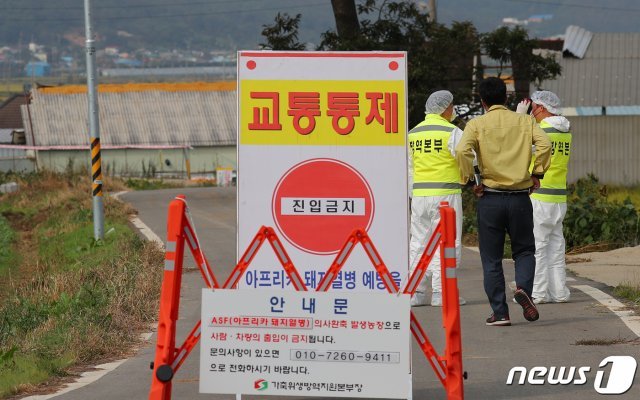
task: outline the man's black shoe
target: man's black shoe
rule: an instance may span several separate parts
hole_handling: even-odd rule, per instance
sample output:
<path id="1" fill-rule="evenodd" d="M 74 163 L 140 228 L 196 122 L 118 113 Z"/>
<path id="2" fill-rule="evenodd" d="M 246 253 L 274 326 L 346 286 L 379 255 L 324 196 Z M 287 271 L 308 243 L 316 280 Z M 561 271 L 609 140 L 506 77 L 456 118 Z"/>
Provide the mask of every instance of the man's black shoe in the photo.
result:
<path id="1" fill-rule="evenodd" d="M 518 288 L 514 293 L 514 297 L 518 304 L 520 304 L 523 309 L 523 315 L 527 321 L 535 321 L 539 319 L 539 313 L 536 306 L 529 296 L 522 289 Z"/>
<path id="2" fill-rule="evenodd" d="M 511 324 L 510 320 L 508 316 L 504 317 L 497 317 L 493 314 L 488 318 L 486 320 L 486 325 L 489 326 L 510 326 Z"/>

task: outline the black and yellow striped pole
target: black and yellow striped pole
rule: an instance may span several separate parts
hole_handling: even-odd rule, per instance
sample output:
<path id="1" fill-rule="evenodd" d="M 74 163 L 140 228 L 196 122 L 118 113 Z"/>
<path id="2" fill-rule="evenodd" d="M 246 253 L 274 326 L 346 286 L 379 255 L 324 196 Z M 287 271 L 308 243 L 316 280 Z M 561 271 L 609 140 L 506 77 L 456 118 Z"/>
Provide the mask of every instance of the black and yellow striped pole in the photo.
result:
<path id="1" fill-rule="evenodd" d="M 91 140 L 91 162 L 92 184 L 92 196 L 102 197 L 102 182 L 101 161 L 100 142 L 100 138 L 92 137 Z"/>
<path id="2" fill-rule="evenodd" d="M 91 156 L 92 190 L 93 208 L 94 240 L 100 240 L 104 238 L 104 209 L 102 187 L 99 118 L 97 95 L 96 65 L 95 62 L 96 53 L 95 42 L 91 22 L 91 17 L 90 0 L 84 0 L 85 16 L 86 41 L 87 80 L 89 115 L 89 136 L 91 140 L 91 146 L 90 148 Z"/>

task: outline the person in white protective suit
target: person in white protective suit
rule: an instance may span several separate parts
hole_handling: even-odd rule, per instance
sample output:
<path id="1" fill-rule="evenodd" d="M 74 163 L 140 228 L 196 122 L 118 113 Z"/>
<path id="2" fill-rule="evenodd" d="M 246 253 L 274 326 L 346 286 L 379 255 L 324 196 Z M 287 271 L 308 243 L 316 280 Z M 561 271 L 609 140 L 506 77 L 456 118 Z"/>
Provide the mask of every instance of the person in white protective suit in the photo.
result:
<path id="1" fill-rule="evenodd" d="M 409 195 L 411 199 L 411 212 L 410 269 L 412 274 L 424 250 L 427 242 L 440 220 L 439 202 L 446 201 L 456 212 L 456 259 L 459 266 L 461 252 L 462 204 L 459 168 L 455 159 L 455 148 L 463 132 L 450 122 L 457 116 L 453 107 L 453 96 L 448 90 L 435 91 L 428 97 L 425 107 L 426 118 L 410 131 L 408 136 L 409 146 Z M 442 307 L 441 262 L 439 253 L 437 251 L 428 267 L 426 276 L 419 284 L 416 292 L 410 301 L 412 306 L 426 305 L 427 278 L 431 277 L 432 296 L 430 305 Z M 460 304 L 466 304 L 464 299 L 460 298 Z"/>
<path id="2" fill-rule="evenodd" d="M 540 182 L 540 188 L 531 195 L 534 220 L 534 233 L 536 245 L 536 267 L 532 294 L 533 300 L 537 304 L 553 302 L 567 302 L 570 297 L 570 292 L 566 284 L 565 244 L 563 232 L 563 222 L 567 209 L 567 192 L 566 187 L 568 164 L 572 148 L 572 135 L 570 131 L 570 123 L 565 117 L 560 115 L 560 101 L 557 95 L 549 91 L 535 91 L 531 97 L 531 114 L 547 134 L 552 144 L 551 164 L 544 177 Z M 525 100 L 518 104 L 516 112 L 525 113 L 530 103 Z"/>

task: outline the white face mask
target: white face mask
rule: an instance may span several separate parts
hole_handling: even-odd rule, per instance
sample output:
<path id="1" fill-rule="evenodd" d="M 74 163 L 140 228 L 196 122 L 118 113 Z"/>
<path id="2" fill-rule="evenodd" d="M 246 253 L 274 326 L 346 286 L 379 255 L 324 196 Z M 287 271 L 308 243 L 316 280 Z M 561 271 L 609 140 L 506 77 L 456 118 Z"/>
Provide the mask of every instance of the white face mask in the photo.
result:
<path id="1" fill-rule="evenodd" d="M 456 119 L 458 115 L 455 109 L 455 107 L 452 111 L 451 115 L 449 119 L 450 122 L 452 122 Z"/>

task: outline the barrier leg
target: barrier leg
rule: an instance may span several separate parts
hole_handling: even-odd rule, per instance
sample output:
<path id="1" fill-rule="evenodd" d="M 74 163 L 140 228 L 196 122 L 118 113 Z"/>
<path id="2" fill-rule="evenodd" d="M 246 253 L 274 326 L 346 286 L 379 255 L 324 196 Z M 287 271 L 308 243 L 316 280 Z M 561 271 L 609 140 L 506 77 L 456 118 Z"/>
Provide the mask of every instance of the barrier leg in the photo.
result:
<path id="1" fill-rule="evenodd" d="M 462 356 L 459 295 L 457 280 L 457 266 L 455 241 L 456 235 L 456 217 L 454 209 L 443 203 L 440 210 L 443 239 L 441 243 L 441 263 L 443 282 L 443 320 L 445 331 L 445 346 L 446 374 L 445 389 L 447 393 L 447 398 L 451 400 L 460 400 L 464 399 L 463 382 L 464 372 L 463 374 Z"/>
<path id="2" fill-rule="evenodd" d="M 256 234 L 248 247 L 240 259 L 238 263 L 228 278 L 223 285 L 224 288 L 235 288 L 257 252 L 267 238 L 269 232 L 267 227 L 262 226 Z"/>
<path id="3" fill-rule="evenodd" d="M 174 374 L 177 372 L 183 363 L 197 344 L 200 339 L 201 331 L 201 321 L 199 320 L 189 334 L 185 340 L 183 344 L 176 352 L 176 356 L 171 366 Z"/>
<path id="4" fill-rule="evenodd" d="M 441 225 L 442 221 L 440 221 L 434 230 L 422 254 L 403 291 L 403 293 L 412 295 L 413 296 L 420 282 L 421 282 L 425 275 L 429 265 L 436 252 L 439 248 L 439 243 L 442 237 L 441 230 Z"/>
<path id="5" fill-rule="evenodd" d="M 176 354 L 175 344 L 176 324 L 178 317 L 184 248 L 184 238 L 183 233 L 185 220 L 184 215 L 185 209 L 184 196 L 180 196 L 170 203 L 168 214 L 167 236 L 165 260 L 160 302 L 159 319 L 157 333 L 156 353 L 153 365 L 152 383 L 149 395 L 149 400 L 171 400 L 172 379 L 174 374 L 173 364 Z"/>

